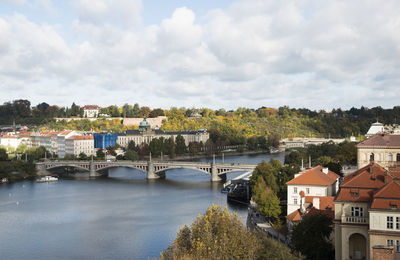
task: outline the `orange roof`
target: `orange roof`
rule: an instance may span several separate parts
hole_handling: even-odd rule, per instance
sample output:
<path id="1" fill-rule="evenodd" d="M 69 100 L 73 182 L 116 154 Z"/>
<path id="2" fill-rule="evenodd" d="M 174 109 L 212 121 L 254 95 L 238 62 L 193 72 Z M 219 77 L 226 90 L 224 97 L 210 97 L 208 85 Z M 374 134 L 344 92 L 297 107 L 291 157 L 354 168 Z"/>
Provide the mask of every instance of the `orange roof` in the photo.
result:
<path id="1" fill-rule="evenodd" d="M 102 108 L 96 105 L 86 105 L 82 108 L 85 109 L 100 109 Z"/>
<path id="2" fill-rule="evenodd" d="M 334 209 L 334 197 L 330 196 L 321 196 L 323 197 L 317 196 L 306 196 L 305 198 L 305 202 L 307 203 L 311 203 L 312 205 L 314 197 L 315 198 L 319 198 L 319 209 L 323 210 L 329 208 Z M 313 205 L 314 207 L 317 205 Z"/>
<path id="3" fill-rule="evenodd" d="M 396 134 L 386 134 L 378 133 L 365 140 L 357 145 L 357 147 L 400 147 L 400 135 Z"/>
<path id="4" fill-rule="evenodd" d="M 395 180 L 387 184 L 383 187 L 377 192 L 375 193 L 373 201 L 371 207 L 371 209 L 375 209 L 400 210 L 400 184 Z"/>
<path id="5" fill-rule="evenodd" d="M 323 186 L 332 185 L 339 177 L 340 176 L 330 170 L 329 169 L 327 174 L 323 172 L 322 171 L 323 167 L 321 166 L 317 166 L 315 167 L 310 169 L 293 179 L 287 182 L 286 183 L 286 184 L 291 185 L 295 184 L 296 185 L 314 185 Z"/>
<path id="6" fill-rule="evenodd" d="M 93 140 L 93 136 L 91 135 L 88 135 L 84 136 L 72 136 L 66 139 L 71 140 Z"/>
<path id="7" fill-rule="evenodd" d="M 299 209 L 292 212 L 292 213 L 286 216 L 287 219 L 293 222 L 296 222 L 301 220 L 301 214 Z"/>
<path id="8" fill-rule="evenodd" d="M 340 188 L 349 187 L 365 188 L 372 189 L 378 189 L 382 187 L 385 183 L 385 176 L 391 180 L 392 178 L 383 167 L 376 163 L 372 163 L 359 169 L 353 173 L 348 175 L 344 177 Z"/>

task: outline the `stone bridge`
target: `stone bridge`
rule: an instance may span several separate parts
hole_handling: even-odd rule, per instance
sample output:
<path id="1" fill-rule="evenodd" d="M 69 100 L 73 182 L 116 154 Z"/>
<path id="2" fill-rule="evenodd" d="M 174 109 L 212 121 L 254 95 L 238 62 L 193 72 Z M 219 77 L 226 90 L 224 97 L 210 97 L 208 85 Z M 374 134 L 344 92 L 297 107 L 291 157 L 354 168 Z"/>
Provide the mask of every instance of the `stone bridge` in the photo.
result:
<path id="1" fill-rule="evenodd" d="M 88 171 L 90 177 L 102 176 L 99 171 L 106 169 L 118 167 L 125 167 L 138 169 L 146 173 L 147 179 L 157 179 L 161 177 L 165 177 L 165 171 L 172 169 L 181 168 L 196 169 L 210 175 L 210 181 L 220 181 L 226 179 L 226 173 L 236 171 L 252 171 L 257 165 L 244 164 L 230 163 L 232 164 L 222 163 L 193 162 L 173 161 L 77 161 L 49 161 L 39 162 L 36 163 L 37 175 L 48 175 L 50 170 L 53 168 L 64 167 L 72 167 Z"/>

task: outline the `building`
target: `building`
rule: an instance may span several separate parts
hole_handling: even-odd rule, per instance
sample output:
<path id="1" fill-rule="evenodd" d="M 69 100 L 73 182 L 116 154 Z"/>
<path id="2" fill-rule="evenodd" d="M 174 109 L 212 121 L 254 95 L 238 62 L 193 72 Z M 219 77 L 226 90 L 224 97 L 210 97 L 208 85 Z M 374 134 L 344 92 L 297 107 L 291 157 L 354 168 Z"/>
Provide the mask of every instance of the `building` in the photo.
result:
<path id="1" fill-rule="evenodd" d="M 383 124 L 378 122 L 374 123 L 373 123 L 369 129 L 366 135 L 364 136 L 368 137 L 372 136 L 378 133 L 383 133 L 385 130 L 385 128 Z"/>
<path id="2" fill-rule="evenodd" d="M 0 146 L 4 147 L 8 150 L 13 150 L 17 149 L 18 146 L 22 144 L 26 144 L 29 148 L 31 144 L 29 136 L 30 136 L 30 132 L 10 132 L 6 134 L 1 136 L 0 137 Z"/>
<path id="3" fill-rule="evenodd" d="M 289 215 L 293 212 L 299 209 L 301 204 L 301 197 L 299 193 L 304 192 L 304 196 L 316 198 L 316 201 L 320 199 L 317 197 L 327 197 L 334 196 L 338 190 L 339 182 L 339 175 L 321 166 L 316 166 L 316 167 L 308 169 L 295 175 L 296 177 L 286 183 L 287 187 L 287 215 Z"/>
<path id="4" fill-rule="evenodd" d="M 287 222 L 288 230 L 292 230 L 293 226 L 300 222 L 305 216 L 309 215 L 320 214 L 324 214 L 328 216 L 333 220 L 334 218 L 334 196 L 305 196 L 304 191 L 300 191 L 300 203 L 299 208 L 286 216 Z"/>
<path id="5" fill-rule="evenodd" d="M 175 139 L 179 134 L 184 138 L 186 146 L 188 146 L 190 142 L 199 142 L 205 143 L 209 138 L 209 134 L 206 129 L 200 129 L 197 131 L 164 131 L 156 129 L 157 130 L 152 130 L 149 122 L 144 118 L 142 122 L 140 122 L 139 126 L 139 130 L 128 130 L 123 133 L 118 134 L 117 143 L 123 147 L 127 147 L 130 141 L 134 141 L 136 145 L 140 145 L 144 143 L 149 144 L 153 139 L 162 137 L 166 139 L 172 137 L 175 141 Z"/>
<path id="6" fill-rule="evenodd" d="M 64 158 L 66 154 L 66 139 L 71 137 L 74 136 L 79 135 L 78 132 L 72 131 L 63 131 L 58 134 L 57 135 L 57 154 L 59 158 Z"/>
<path id="7" fill-rule="evenodd" d="M 393 166 L 400 164 L 400 134 L 392 134 L 380 133 L 372 136 L 357 145 L 357 165 L 358 169 L 359 169 L 367 165 L 372 161 L 377 163 L 384 167 L 388 167 Z"/>
<path id="8" fill-rule="evenodd" d="M 376 163 L 372 162 L 344 178 L 342 182 L 340 190 L 335 199 L 335 251 L 336 259 L 400 259 L 400 184 L 399 186 L 400 169 L 387 169 Z"/>
<path id="9" fill-rule="evenodd" d="M 83 117 L 86 118 L 97 118 L 99 114 L 101 107 L 100 107 L 96 105 L 86 105 L 83 107 L 84 113 Z"/>
<path id="10" fill-rule="evenodd" d="M 146 118 L 146 120 L 150 125 L 153 129 L 159 129 L 162 125 L 163 121 L 166 121 L 168 117 L 164 116 L 157 116 L 159 117 L 151 118 Z M 126 126 L 138 126 L 143 120 L 143 118 L 123 118 L 123 125 Z"/>
<path id="11" fill-rule="evenodd" d="M 101 133 L 97 133 L 99 134 L 94 134 L 94 148 L 106 149 L 108 147 L 114 147 L 116 144 L 117 143 L 118 135 L 117 134 Z"/>
<path id="12" fill-rule="evenodd" d="M 94 148 L 94 140 L 92 135 L 76 135 L 78 136 L 73 136 L 66 138 L 65 143 L 65 151 L 66 155 L 72 155 L 78 158 L 80 154 L 83 153 L 87 156 L 90 156 L 95 155 Z"/>

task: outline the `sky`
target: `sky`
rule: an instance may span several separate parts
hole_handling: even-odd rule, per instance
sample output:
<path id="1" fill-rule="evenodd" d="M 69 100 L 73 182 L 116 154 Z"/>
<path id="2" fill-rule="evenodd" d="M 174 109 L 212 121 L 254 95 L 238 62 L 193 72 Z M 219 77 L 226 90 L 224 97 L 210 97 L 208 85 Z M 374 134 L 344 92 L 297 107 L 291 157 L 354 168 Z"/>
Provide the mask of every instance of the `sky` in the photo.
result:
<path id="1" fill-rule="evenodd" d="M 186 107 L 235 109 L 239 107 L 257 108 L 262 106 L 271 107 L 288 106 L 321 109 L 381 106 L 387 108 L 400 105 L 400 1 L 345 0 L 152 0 L 0 0 L 0 103 L 20 99 L 29 99 L 33 105 L 43 102 L 64 106 L 74 103 L 81 105 L 94 104 L 101 106 L 131 104 L 137 103 L 154 108 Z"/>

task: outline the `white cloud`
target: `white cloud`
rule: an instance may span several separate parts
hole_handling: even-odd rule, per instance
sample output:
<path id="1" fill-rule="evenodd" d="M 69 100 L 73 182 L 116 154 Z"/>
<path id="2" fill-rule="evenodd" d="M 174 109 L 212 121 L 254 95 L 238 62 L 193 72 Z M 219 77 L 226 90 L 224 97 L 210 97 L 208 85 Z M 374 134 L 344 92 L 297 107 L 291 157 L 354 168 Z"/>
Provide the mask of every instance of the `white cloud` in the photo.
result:
<path id="1" fill-rule="evenodd" d="M 327 1 L 303 0 L 281 1 L 245 0 L 236 1 L 228 10 L 211 10 L 200 24 L 194 11 L 184 7 L 178 8 L 159 24 L 146 27 L 140 24 L 142 7 L 141 1 L 75 0 L 73 5 L 77 8 L 78 19 L 71 21 L 73 37 L 82 40 L 71 43 L 63 39 L 62 27 L 45 24 L 36 24 L 21 14 L 0 17 L 0 88 L 9 90 L 10 96 L 2 96 L 1 101 L 24 97 L 32 99 L 33 103 L 41 101 L 66 104 L 75 102 L 98 103 L 102 105 L 140 102 L 154 107 L 185 106 L 202 106 L 234 108 L 238 106 L 288 106 L 319 108 L 383 105 L 392 106 L 397 104 L 400 94 L 397 90 L 400 80 L 400 17 L 400 2 L 392 0 L 383 1 Z M 44 4 L 52 2 L 41 0 Z"/>

